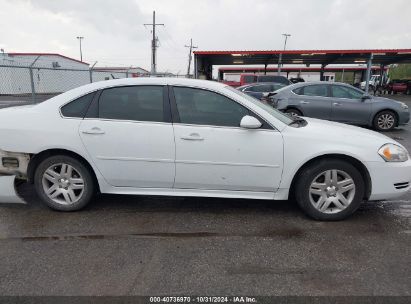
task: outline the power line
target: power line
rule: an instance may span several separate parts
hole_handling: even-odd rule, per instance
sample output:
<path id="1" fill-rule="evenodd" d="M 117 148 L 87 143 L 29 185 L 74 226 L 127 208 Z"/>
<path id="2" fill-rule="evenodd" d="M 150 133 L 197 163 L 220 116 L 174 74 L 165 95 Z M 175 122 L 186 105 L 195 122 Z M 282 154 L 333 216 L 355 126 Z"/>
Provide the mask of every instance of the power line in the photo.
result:
<path id="1" fill-rule="evenodd" d="M 188 65 L 187 74 L 187 78 L 191 77 L 190 76 L 190 72 L 192 57 L 192 51 L 194 48 L 198 48 L 198 46 L 193 46 L 192 39 L 191 37 L 190 41 L 190 45 L 185 45 L 185 47 L 189 48 Z"/>
<path id="2" fill-rule="evenodd" d="M 144 26 L 149 25 L 150 25 L 153 27 L 152 32 L 153 36 L 152 37 L 152 53 L 151 70 L 151 74 L 156 74 L 157 70 L 156 53 L 156 52 L 158 45 L 158 39 L 155 34 L 156 26 L 159 25 L 165 26 L 164 24 L 156 23 L 155 20 L 155 11 L 153 11 L 153 23 L 149 24 L 144 24 Z"/>

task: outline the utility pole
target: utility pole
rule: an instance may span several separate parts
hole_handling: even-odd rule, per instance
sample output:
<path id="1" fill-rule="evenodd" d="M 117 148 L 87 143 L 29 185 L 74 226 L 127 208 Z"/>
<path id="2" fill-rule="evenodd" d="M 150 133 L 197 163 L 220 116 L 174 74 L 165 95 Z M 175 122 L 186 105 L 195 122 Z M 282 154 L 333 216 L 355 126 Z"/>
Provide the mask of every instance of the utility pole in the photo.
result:
<path id="1" fill-rule="evenodd" d="M 150 25 L 153 27 L 152 30 L 152 53 L 151 70 L 151 74 L 154 75 L 157 73 L 156 67 L 157 69 L 156 56 L 157 42 L 158 40 L 156 36 L 155 31 L 157 25 L 161 25 L 164 26 L 164 24 L 156 24 L 155 19 L 155 11 L 153 11 L 153 23 L 149 24 L 144 24 L 146 27 L 146 25 Z"/>
<path id="2" fill-rule="evenodd" d="M 279 56 L 278 67 L 278 74 L 280 77 L 282 62 L 282 54 L 281 52 Z M 286 50 L 286 46 L 288 37 L 292 36 L 291 35 L 291 34 L 284 33 L 282 34 L 285 38 L 284 45 L 284 51 Z"/>
<path id="3" fill-rule="evenodd" d="M 82 40 L 85 38 L 81 36 L 77 36 L 78 41 L 79 39 L 80 51 L 80 59 L 81 63 L 83 61 L 82 54 Z"/>
<path id="4" fill-rule="evenodd" d="M 196 48 L 198 48 L 198 46 L 193 46 L 192 39 L 190 39 L 190 45 L 185 45 L 185 47 L 189 48 L 188 66 L 187 73 L 187 78 L 191 77 L 190 76 L 190 72 L 192 57 L 192 50 Z"/>

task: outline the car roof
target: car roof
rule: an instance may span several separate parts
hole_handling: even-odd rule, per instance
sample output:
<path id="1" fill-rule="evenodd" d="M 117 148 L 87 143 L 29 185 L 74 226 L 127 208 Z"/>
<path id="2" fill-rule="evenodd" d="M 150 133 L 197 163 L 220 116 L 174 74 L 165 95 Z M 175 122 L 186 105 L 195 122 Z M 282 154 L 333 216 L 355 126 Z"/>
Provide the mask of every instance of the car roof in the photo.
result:
<path id="1" fill-rule="evenodd" d="M 356 88 L 349 84 L 340 82 L 322 81 L 311 81 L 307 82 L 300 82 L 286 86 L 278 90 L 279 91 L 280 90 L 283 92 L 288 92 L 297 88 L 303 87 L 311 85 L 318 85 L 320 84 L 325 85 L 323 84 L 330 85 L 340 85 L 352 88 L 359 90 L 360 89 Z"/>
<path id="2" fill-rule="evenodd" d="M 181 78 L 159 77 L 137 77 L 135 78 L 124 78 L 111 80 L 107 80 L 96 82 L 80 87 L 81 88 L 94 90 L 109 87 L 119 86 L 138 85 L 145 85 L 143 84 L 152 85 L 177 85 L 199 87 L 207 88 L 212 89 L 220 89 L 228 85 L 214 81 L 203 80 L 195 79 Z"/>
<path id="3" fill-rule="evenodd" d="M 242 86 L 238 87 L 239 88 L 237 89 L 242 88 L 258 85 L 270 85 L 274 84 L 286 86 L 286 84 L 278 82 L 274 82 L 274 81 L 272 82 L 259 82 L 249 83 Z"/>
<path id="4" fill-rule="evenodd" d="M 327 84 L 332 85 L 334 84 L 339 85 L 350 86 L 350 87 L 352 86 L 346 83 L 341 82 L 323 81 L 310 81 L 308 82 L 301 82 L 293 84 L 287 87 L 291 87 L 295 88 L 303 86 L 311 85 L 316 84 Z"/>
<path id="5" fill-rule="evenodd" d="M 50 99 L 45 102 L 38 104 L 47 107 L 51 103 L 59 104 L 60 103 L 64 103 L 68 100 L 73 99 L 78 97 L 98 90 L 120 86 L 147 85 L 170 85 L 194 87 L 218 91 L 227 86 L 228 85 L 214 81 L 200 80 L 196 79 L 178 78 L 154 77 L 137 77 L 135 78 L 126 78 L 110 80 L 100 81 L 81 86 L 65 92 Z"/>

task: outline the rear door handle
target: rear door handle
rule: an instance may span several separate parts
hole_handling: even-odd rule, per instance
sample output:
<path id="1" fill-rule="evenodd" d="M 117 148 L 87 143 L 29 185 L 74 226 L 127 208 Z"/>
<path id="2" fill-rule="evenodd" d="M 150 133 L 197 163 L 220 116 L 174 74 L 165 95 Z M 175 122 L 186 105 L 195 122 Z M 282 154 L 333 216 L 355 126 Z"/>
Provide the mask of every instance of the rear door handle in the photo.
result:
<path id="1" fill-rule="evenodd" d="M 333 105 L 336 106 L 340 106 L 343 104 L 336 102 L 334 102 Z"/>
<path id="2" fill-rule="evenodd" d="M 311 102 L 305 101 L 300 101 L 300 104 L 309 104 Z"/>
<path id="3" fill-rule="evenodd" d="M 181 139 L 186 140 L 197 141 L 201 141 L 205 139 L 202 137 L 197 133 L 192 133 L 186 136 L 182 136 Z"/>
<path id="4" fill-rule="evenodd" d="M 94 127 L 92 128 L 87 130 L 83 130 L 82 133 L 85 134 L 96 135 L 100 135 L 105 134 L 105 132 L 99 128 L 98 127 Z"/>

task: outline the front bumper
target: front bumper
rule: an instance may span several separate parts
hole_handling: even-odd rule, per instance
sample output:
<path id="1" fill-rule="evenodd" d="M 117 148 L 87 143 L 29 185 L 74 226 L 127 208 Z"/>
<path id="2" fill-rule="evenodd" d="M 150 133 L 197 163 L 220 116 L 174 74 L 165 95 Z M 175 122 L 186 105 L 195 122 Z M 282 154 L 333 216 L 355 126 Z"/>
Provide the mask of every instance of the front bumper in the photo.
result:
<path id="1" fill-rule="evenodd" d="M 400 125 L 407 124 L 410 120 L 410 112 L 408 111 L 403 111 L 399 113 L 399 120 L 398 124 Z"/>
<path id="2" fill-rule="evenodd" d="M 393 199 L 399 197 L 411 189 L 411 160 L 404 162 L 367 162 L 366 164 L 371 178 L 372 186 L 371 195 L 369 200 L 374 200 Z"/>

